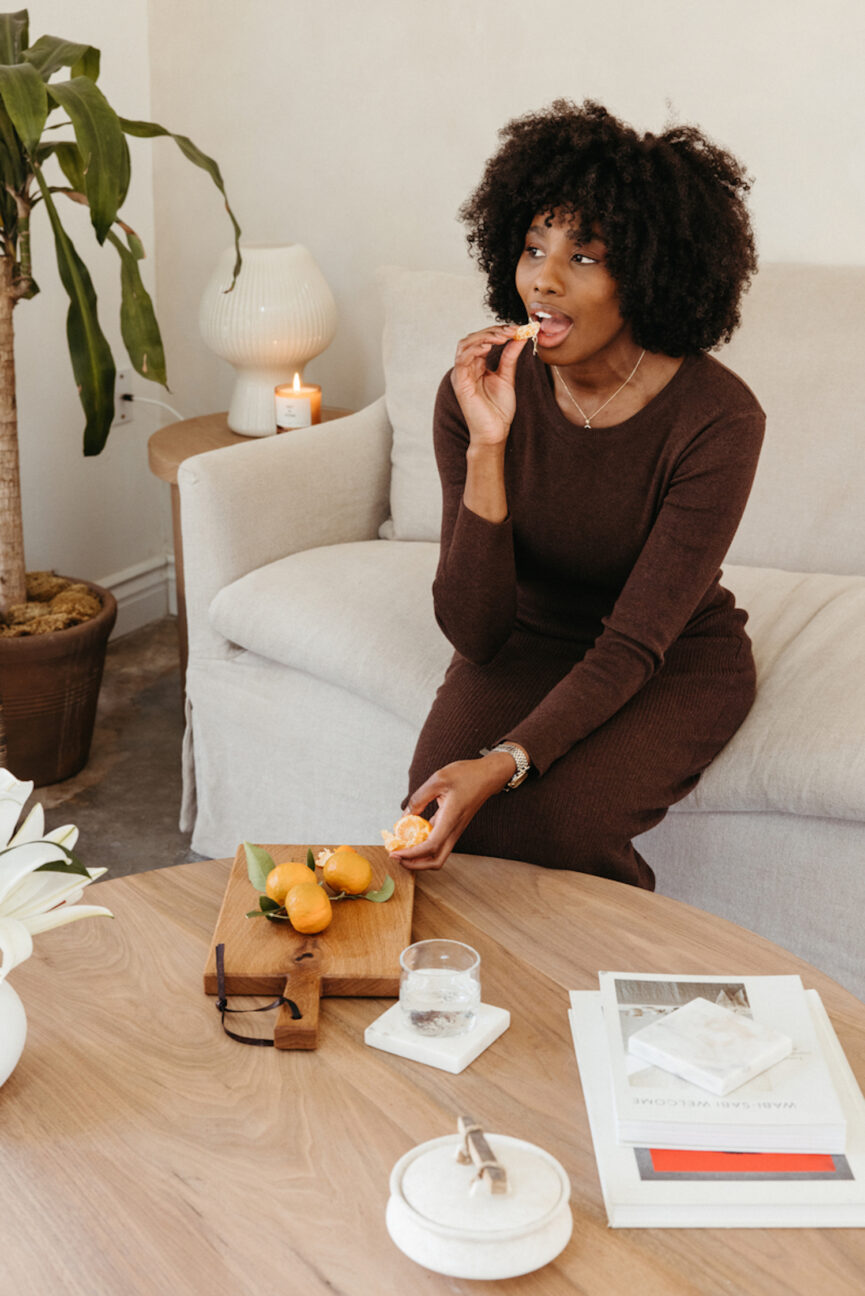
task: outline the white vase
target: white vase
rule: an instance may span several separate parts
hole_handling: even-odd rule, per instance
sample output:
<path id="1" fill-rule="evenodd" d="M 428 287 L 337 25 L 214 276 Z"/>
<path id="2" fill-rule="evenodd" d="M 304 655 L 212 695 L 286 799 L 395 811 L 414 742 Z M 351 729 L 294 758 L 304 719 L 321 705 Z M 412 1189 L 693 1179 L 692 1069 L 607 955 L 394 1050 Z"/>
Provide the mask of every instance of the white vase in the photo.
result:
<path id="1" fill-rule="evenodd" d="M 0 1087 L 4 1084 L 16 1066 L 22 1053 L 26 1037 L 27 1025 L 26 1013 L 19 997 L 8 981 L 4 980 L 0 982 Z"/>
<path id="2" fill-rule="evenodd" d="M 228 293 L 235 257 L 233 245 L 223 252 L 204 292 L 200 306 L 199 325 L 205 344 L 236 369 L 236 380 L 228 414 L 228 425 L 234 432 L 250 436 L 271 435 L 276 431 L 274 389 L 277 384 L 292 381 L 295 372 L 302 374 L 304 365 L 328 346 L 336 332 L 337 314 L 334 298 L 310 252 L 301 245 L 252 245 L 241 246 L 243 264 L 234 288 Z"/>

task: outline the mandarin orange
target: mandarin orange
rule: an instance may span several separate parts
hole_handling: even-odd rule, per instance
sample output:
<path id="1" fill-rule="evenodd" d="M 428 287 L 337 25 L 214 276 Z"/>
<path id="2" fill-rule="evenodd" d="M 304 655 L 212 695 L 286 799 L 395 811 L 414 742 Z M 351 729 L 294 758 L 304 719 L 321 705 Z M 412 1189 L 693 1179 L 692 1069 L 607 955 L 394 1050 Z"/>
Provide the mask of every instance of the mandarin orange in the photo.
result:
<path id="1" fill-rule="evenodd" d="M 323 879 L 335 892 L 344 892 L 350 895 L 360 895 L 368 890 L 372 881 L 372 866 L 368 860 L 350 847 L 339 847 L 325 862 L 323 868 Z"/>
<path id="2" fill-rule="evenodd" d="M 286 912 L 292 926 L 299 932 L 306 934 L 313 934 L 322 931 L 330 924 L 333 914 L 331 902 L 323 888 L 315 881 L 303 881 L 291 888 L 286 896 L 285 903 Z"/>
<path id="3" fill-rule="evenodd" d="M 266 895 L 280 905 L 284 905 L 287 892 L 296 884 L 315 880 L 315 875 L 304 863 L 297 861 L 287 861 L 276 865 L 268 874 L 266 880 Z"/>

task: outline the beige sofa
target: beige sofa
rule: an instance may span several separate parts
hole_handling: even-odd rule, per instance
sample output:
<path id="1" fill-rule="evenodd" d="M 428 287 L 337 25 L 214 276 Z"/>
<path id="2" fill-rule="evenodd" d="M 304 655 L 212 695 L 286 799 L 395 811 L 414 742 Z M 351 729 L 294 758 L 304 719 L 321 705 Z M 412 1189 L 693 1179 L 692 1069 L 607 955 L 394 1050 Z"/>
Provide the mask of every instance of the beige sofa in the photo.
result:
<path id="1" fill-rule="evenodd" d="M 199 456 L 184 463 L 179 473 L 189 628 L 188 719 L 184 764 L 184 814 L 195 851 L 216 855 L 232 853 L 240 839 L 372 842 L 398 815 L 414 741 L 451 653 L 433 618 L 430 587 L 436 562 L 440 494 L 429 438 L 433 395 L 460 335 L 486 321 L 479 279 L 438 273 L 388 270 L 381 274 L 386 313 L 384 340 L 385 396 L 364 410 L 338 422 Z M 769 429 L 755 487 L 726 568 L 726 579 L 748 611 L 759 672 L 758 699 L 746 722 L 688 798 L 639 843 L 665 893 L 740 922 L 807 958 L 865 997 L 865 671 L 862 666 L 865 625 L 865 270 L 771 264 L 762 270 L 745 302 L 743 327 L 721 357 L 750 383 L 767 411 Z"/>

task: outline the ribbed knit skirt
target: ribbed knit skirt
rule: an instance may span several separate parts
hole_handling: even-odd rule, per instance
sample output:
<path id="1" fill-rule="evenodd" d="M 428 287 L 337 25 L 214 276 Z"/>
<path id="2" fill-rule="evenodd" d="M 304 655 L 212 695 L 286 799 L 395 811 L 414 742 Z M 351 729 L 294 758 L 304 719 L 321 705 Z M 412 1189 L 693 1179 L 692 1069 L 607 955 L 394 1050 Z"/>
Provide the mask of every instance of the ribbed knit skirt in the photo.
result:
<path id="1" fill-rule="evenodd" d="M 755 697 L 755 670 L 748 637 L 738 624 L 727 633 L 691 633 L 672 644 L 660 669 L 618 712 L 554 763 L 543 776 L 531 775 L 518 789 L 489 798 L 456 844 L 459 851 L 519 860 L 598 875 L 653 890 L 655 874 L 632 845 L 632 839 L 662 821 L 668 807 L 691 792 L 701 774 L 742 723 Z M 574 643 L 517 631 L 490 664 L 479 666 L 455 655 L 419 737 L 409 775 L 409 792 L 450 761 L 474 758 L 508 734 L 576 663 L 585 650 Z"/>

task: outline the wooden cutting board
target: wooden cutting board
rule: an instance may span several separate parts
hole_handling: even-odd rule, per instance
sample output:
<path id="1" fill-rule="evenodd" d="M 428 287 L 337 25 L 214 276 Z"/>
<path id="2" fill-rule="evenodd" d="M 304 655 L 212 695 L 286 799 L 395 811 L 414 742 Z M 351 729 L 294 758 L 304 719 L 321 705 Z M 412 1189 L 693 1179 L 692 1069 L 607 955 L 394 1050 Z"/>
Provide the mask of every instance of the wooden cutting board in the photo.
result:
<path id="1" fill-rule="evenodd" d="M 248 879 L 244 847 L 238 848 L 211 943 L 204 975 L 204 993 L 217 995 L 216 946 L 224 945 L 225 995 L 284 995 L 294 1001 L 302 1015 L 295 1020 L 287 1004 L 280 1007 L 274 1033 L 274 1043 L 278 1048 L 311 1049 L 317 1047 L 320 996 L 350 996 L 397 997 L 399 990 L 399 953 L 410 943 L 415 874 L 391 862 L 384 847 L 361 845 L 355 848 L 370 861 L 373 871 L 372 889 L 379 889 L 389 873 L 396 885 L 392 897 L 382 904 L 353 898 L 334 902 L 332 923 L 322 932 L 311 936 L 298 933 L 286 922 L 272 922 L 262 917 L 246 918 L 247 912 L 258 908 L 259 894 Z M 308 845 L 265 845 L 276 864 L 291 860 L 306 861 Z M 323 847 L 312 845 L 313 856 Z"/>

